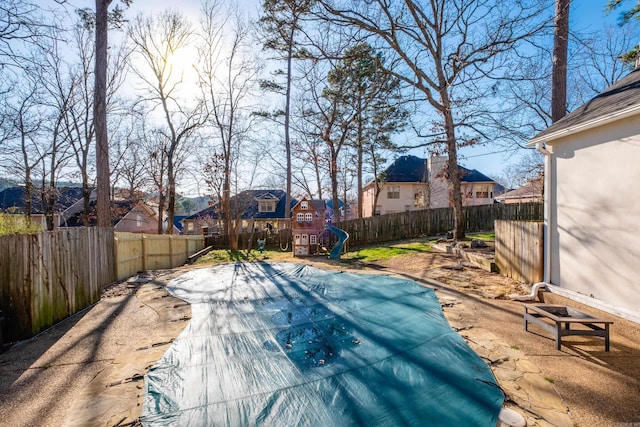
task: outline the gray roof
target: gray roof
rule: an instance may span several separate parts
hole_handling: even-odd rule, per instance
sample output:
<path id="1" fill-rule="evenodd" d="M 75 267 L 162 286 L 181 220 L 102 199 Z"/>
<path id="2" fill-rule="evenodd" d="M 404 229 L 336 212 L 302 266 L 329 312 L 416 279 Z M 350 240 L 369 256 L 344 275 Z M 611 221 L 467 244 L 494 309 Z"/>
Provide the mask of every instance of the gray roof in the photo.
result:
<path id="1" fill-rule="evenodd" d="M 530 198 L 541 198 L 543 190 L 543 182 L 540 178 L 539 180 L 533 180 L 527 181 L 524 185 L 520 187 L 504 193 L 495 199 Z"/>
<path id="2" fill-rule="evenodd" d="M 529 141 L 528 145 L 532 145 L 538 142 L 547 142 L 578 131 L 588 129 L 618 118 L 622 118 L 634 114 L 640 114 L 640 68 L 637 68 L 628 75 L 602 92 L 598 95 L 545 130 Z"/>

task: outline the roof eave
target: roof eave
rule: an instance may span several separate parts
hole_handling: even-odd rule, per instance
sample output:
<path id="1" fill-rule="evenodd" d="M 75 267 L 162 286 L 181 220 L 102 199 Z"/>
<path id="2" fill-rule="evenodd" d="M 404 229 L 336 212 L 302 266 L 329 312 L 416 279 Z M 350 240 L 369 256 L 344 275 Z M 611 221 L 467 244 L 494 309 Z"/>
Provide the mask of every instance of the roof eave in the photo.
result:
<path id="1" fill-rule="evenodd" d="M 640 104 L 636 104 L 628 108 L 600 117 L 581 123 L 547 134 L 535 137 L 527 142 L 526 146 L 534 147 L 538 143 L 547 143 L 573 134 L 579 132 L 587 130 L 623 119 L 629 117 L 640 114 Z"/>

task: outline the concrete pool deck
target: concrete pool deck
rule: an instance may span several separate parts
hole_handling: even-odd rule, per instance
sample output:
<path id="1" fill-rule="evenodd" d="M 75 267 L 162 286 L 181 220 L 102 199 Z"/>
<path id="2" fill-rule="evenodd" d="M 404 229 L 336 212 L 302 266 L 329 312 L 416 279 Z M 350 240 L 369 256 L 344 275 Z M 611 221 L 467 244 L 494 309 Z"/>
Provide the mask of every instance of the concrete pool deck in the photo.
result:
<path id="1" fill-rule="evenodd" d="M 142 411 L 144 373 L 157 361 L 187 324 L 191 311 L 189 305 L 169 295 L 163 285 L 186 270 L 177 269 L 123 283 L 86 312 L 66 320 L 40 336 L 15 346 L 0 356 L 0 417 L 5 425 L 135 426 Z M 521 304 L 511 301 L 493 301 L 489 304 L 452 289 L 441 283 L 414 279 L 435 289 L 446 317 L 450 324 L 491 367 L 506 396 L 506 406 L 516 410 L 527 419 L 527 426 L 575 426 L 572 411 L 558 393 L 554 382 L 560 381 L 550 376 L 546 364 L 554 362 L 536 352 L 531 356 L 522 350 L 541 346 L 556 360 L 563 358 L 561 369 L 566 370 L 575 355 L 554 351 L 552 340 L 544 336 L 523 332 Z M 610 398 L 638 399 L 638 377 L 621 383 L 625 388 L 610 391 Z M 633 419 L 618 423 L 596 424 L 579 423 L 583 427 L 589 425 L 632 425 Z M 614 327 L 612 334 L 612 353 L 616 351 L 619 341 Z M 576 375 L 576 383 L 592 383 L 592 378 Z M 630 355 L 637 359 L 638 353 L 633 349 Z M 597 342 L 592 345 L 602 347 L 601 343 Z"/>

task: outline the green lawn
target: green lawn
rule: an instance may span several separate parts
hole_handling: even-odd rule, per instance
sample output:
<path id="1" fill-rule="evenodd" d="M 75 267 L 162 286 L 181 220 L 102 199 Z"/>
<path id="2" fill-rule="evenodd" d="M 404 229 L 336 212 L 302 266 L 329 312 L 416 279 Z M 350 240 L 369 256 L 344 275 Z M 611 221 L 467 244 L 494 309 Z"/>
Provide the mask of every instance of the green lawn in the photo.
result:
<path id="1" fill-rule="evenodd" d="M 397 256 L 420 252 L 427 252 L 431 250 L 431 244 L 424 242 L 412 242 L 410 243 L 404 243 L 389 245 L 382 245 L 365 248 L 354 249 L 350 249 L 349 253 L 343 255 L 341 259 L 348 260 L 357 260 L 366 262 L 379 261 L 385 260 Z"/>
<path id="2" fill-rule="evenodd" d="M 488 241 L 495 241 L 495 232 L 490 232 L 492 233 L 467 233 L 466 237 L 469 239 L 478 239 Z"/>

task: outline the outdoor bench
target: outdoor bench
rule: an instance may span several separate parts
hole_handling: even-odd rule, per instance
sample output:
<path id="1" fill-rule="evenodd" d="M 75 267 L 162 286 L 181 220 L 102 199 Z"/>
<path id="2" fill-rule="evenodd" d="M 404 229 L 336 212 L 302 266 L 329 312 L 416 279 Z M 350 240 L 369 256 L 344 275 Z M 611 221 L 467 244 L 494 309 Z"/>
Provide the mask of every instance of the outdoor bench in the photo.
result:
<path id="1" fill-rule="evenodd" d="M 542 327 L 552 333 L 556 342 L 556 349 L 561 350 L 561 340 L 563 336 L 595 336 L 604 337 L 605 341 L 605 352 L 610 350 L 609 326 L 613 321 L 597 318 L 573 308 L 564 305 L 544 304 L 523 304 L 524 310 L 524 323 L 525 331 L 528 331 L 528 324 L 531 322 Z M 571 329 L 571 325 L 582 325 L 583 328 L 575 329 Z M 550 320 L 553 324 L 550 323 L 546 320 Z"/>

